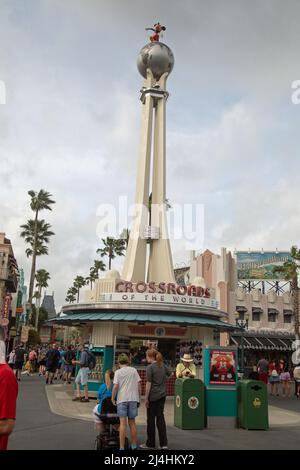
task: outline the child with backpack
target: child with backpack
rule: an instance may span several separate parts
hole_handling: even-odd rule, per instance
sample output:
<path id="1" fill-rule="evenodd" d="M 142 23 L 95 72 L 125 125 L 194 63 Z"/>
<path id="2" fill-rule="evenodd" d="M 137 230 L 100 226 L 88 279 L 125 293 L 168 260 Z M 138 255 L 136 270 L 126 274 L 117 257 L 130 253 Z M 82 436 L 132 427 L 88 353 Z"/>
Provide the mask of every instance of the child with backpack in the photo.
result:
<path id="1" fill-rule="evenodd" d="M 88 350 L 88 346 L 80 345 L 79 349 L 80 353 L 80 360 L 78 361 L 73 360 L 73 364 L 79 364 L 79 370 L 77 376 L 75 380 L 76 386 L 76 395 L 73 399 L 73 401 L 89 402 L 88 393 L 88 375 L 90 371 L 94 368 L 96 363 L 95 356 Z M 82 386 L 84 390 L 84 397 L 81 397 L 80 387 Z"/>

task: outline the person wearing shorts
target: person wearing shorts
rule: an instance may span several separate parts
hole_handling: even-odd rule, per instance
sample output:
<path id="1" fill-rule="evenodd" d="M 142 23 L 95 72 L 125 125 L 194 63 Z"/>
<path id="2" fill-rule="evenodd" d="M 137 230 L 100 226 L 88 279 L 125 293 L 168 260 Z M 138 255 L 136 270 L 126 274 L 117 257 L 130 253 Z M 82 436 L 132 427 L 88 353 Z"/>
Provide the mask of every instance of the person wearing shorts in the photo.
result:
<path id="1" fill-rule="evenodd" d="M 72 362 L 79 365 L 79 370 L 77 376 L 75 380 L 76 386 L 76 397 L 73 398 L 73 401 L 89 402 L 88 393 L 88 377 L 90 370 L 88 365 L 89 361 L 89 356 L 87 351 L 83 345 L 79 346 L 80 354 L 80 361 L 74 361 Z M 81 397 L 80 392 L 80 386 L 84 387 L 84 397 Z"/>
<path id="2" fill-rule="evenodd" d="M 119 355 L 118 359 L 119 369 L 115 372 L 114 381 L 113 380 L 114 385 L 112 395 L 112 403 L 117 405 L 117 413 L 120 420 L 120 428 L 119 432 L 120 444 L 120 450 L 124 450 L 125 444 L 127 421 L 130 429 L 131 441 L 131 449 L 137 449 L 137 433 L 135 419 L 138 414 L 138 409 L 140 401 L 141 391 L 140 377 L 136 369 L 129 366 L 130 361 L 127 355 L 123 353 Z"/>
<path id="3" fill-rule="evenodd" d="M 58 350 L 56 344 L 53 344 L 53 347 L 48 350 L 46 354 L 46 384 L 51 384 L 53 383 L 53 379 L 57 368 L 60 357 L 59 351 Z"/>
<path id="4" fill-rule="evenodd" d="M 285 397 L 291 397 L 291 377 L 288 366 L 286 365 L 283 372 L 282 371 L 280 375 L 280 379 L 282 386 L 282 396 Z"/>
<path id="5" fill-rule="evenodd" d="M 21 344 L 16 348 L 15 355 L 15 374 L 18 381 L 20 381 L 21 375 L 24 363 L 26 351 L 24 348 L 23 343 L 19 343 Z"/>
<path id="6" fill-rule="evenodd" d="M 64 356 L 64 377 L 65 383 L 71 384 L 71 377 L 73 369 L 73 367 L 74 367 L 72 363 L 75 359 L 75 353 L 71 345 L 69 345 L 66 352 Z"/>

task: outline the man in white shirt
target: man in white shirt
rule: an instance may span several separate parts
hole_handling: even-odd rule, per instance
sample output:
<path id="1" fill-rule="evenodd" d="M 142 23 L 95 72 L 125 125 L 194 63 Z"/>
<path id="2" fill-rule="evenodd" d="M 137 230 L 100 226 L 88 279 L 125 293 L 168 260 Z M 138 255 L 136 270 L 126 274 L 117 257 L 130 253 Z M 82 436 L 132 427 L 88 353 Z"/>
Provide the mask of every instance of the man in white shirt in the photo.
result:
<path id="1" fill-rule="evenodd" d="M 130 429 L 131 439 L 131 447 L 133 450 L 137 448 L 137 433 L 135 419 L 138 414 L 138 407 L 140 402 L 141 390 L 140 377 L 135 368 L 129 366 L 130 361 L 127 355 L 123 353 L 118 356 L 118 363 L 120 368 L 115 372 L 114 379 L 114 385 L 112 393 L 112 403 L 117 405 L 117 413 L 120 419 L 120 427 L 119 431 L 120 441 L 120 450 L 124 450 L 125 444 L 127 421 Z M 117 404 L 115 398 L 117 395 Z"/>

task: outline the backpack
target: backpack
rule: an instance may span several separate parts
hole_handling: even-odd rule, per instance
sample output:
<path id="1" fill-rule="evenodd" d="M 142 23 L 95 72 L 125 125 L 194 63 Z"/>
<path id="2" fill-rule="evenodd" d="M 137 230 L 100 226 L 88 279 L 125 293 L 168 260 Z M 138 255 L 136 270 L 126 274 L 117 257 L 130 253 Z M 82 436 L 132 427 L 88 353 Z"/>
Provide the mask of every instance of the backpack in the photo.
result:
<path id="1" fill-rule="evenodd" d="M 94 354 L 89 351 L 86 351 L 88 355 L 88 361 L 87 365 L 91 371 L 92 370 L 95 368 L 96 364 L 96 358 Z"/>

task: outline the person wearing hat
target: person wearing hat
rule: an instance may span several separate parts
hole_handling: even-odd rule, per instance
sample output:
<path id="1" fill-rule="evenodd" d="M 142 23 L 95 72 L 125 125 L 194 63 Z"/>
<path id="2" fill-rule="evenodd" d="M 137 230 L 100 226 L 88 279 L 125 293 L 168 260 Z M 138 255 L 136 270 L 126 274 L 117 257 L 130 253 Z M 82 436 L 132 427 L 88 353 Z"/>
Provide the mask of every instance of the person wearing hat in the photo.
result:
<path id="1" fill-rule="evenodd" d="M 196 368 L 194 362 L 193 364 L 193 359 L 190 354 L 185 353 L 181 359 L 181 362 L 177 365 L 176 370 L 176 377 L 179 378 L 195 378 L 196 374 Z"/>

